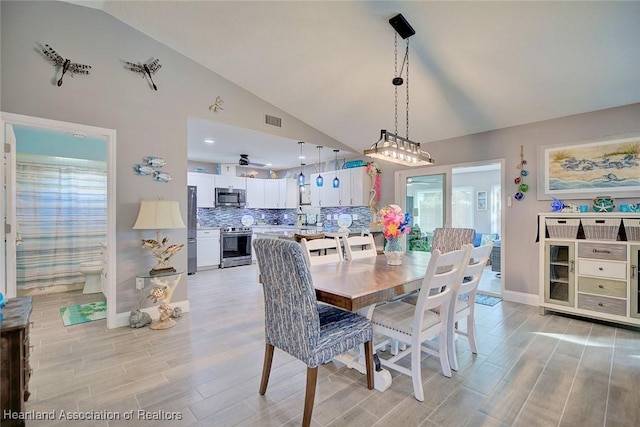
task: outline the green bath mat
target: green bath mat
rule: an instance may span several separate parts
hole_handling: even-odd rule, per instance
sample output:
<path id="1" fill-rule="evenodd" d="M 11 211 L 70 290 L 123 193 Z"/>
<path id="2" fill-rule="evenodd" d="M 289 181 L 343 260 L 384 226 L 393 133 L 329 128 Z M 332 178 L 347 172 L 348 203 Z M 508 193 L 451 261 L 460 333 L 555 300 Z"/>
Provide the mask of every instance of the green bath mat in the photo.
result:
<path id="1" fill-rule="evenodd" d="M 482 305 L 493 306 L 497 304 L 498 302 L 502 301 L 502 298 L 488 295 L 482 294 L 477 293 L 476 295 L 475 302 Z M 468 299 L 468 294 L 464 294 L 459 296 L 460 299 L 467 301 Z"/>
<path id="2" fill-rule="evenodd" d="M 66 307 L 60 307 L 60 311 L 64 326 L 68 326 L 107 318 L 106 317 L 107 309 L 106 300 Z"/>

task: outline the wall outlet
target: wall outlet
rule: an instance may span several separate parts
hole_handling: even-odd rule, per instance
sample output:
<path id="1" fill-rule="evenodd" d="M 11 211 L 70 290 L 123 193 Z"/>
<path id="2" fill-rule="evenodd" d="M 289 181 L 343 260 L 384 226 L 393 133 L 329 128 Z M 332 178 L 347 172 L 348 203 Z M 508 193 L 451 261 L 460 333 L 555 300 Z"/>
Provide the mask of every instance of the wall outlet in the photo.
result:
<path id="1" fill-rule="evenodd" d="M 138 290 L 142 290 L 144 287 L 144 279 L 142 278 L 136 278 L 136 289 Z"/>
<path id="2" fill-rule="evenodd" d="M 356 221 L 358 220 L 358 214 L 353 214 L 352 217 L 353 220 Z"/>
<path id="3" fill-rule="evenodd" d="M 265 219 L 265 214 L 261 214 L 261 219 Z"/>
<path id="4" fill-rule="evenodd" d="M 288 219 L 288 214 L 284 214 L 284 218 L 285 220 Z"/>

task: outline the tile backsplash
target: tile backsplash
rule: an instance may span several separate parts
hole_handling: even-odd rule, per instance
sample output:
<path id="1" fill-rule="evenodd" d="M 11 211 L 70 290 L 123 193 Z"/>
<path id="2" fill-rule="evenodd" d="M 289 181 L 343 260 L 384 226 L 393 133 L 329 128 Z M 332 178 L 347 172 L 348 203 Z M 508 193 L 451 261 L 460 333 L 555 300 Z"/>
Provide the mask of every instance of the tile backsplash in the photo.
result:
<path id="1" fill-rule="evenodd" d="M 226 208 L 199 208 L 197 209 L 199 223 L 201 227 L 237 227 L 242 226 L 241 219 L 244 215 L 249 215 L 253 217 L 254 221 L 254 225 L 260 224 L 279 225 L 295 225 L 297 217 L 297 209 L 260 209 L 238 208 Z M 370 228 L 371 213 L 369 207 L 333 207 L 329 208 L 316 208 L 317 216 L 317 222 L 322 222 L 325 229 L 337 228 L 337 216 L 340 214 L 350 214 L 357 217 L 352 223 L 351 228 Z"/>

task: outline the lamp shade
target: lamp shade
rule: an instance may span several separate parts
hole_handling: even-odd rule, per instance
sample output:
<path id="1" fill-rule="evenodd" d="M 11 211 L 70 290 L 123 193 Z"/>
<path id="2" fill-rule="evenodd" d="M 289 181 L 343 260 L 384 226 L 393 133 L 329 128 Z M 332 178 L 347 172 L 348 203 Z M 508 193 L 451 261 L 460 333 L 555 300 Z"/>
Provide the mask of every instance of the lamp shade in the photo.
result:
<path id="1" fill-rule="evenodd" d="M 137 219 L 132 229 L 141 229 L 156 230 L 169 229 L 186 228 L 180 213 L 179 201 L 151 200 L 142 200 Z"/>

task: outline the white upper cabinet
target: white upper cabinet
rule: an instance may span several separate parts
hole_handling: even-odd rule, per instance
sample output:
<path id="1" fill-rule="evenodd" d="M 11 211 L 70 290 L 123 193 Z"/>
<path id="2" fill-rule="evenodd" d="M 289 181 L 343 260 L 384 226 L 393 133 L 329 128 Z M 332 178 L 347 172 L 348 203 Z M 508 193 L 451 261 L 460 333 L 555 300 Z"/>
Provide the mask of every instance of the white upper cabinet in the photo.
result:
<path id="1" fill-rule="evenodd" d="M 265 207 L 265 180 L 256 178 L 250 178 L 246 180 L 246 208 L 261 208 Z"/>
<path id="2" fill-rule="evenodd" d="M 298 187 L 295 179 L 265 179 L 264 182 L 264 208 L 296 208 L 298 205 Z"/>
<path id="3" fill-rule="evenodd" d="M 242 177 L 226 175 L 215 175 L 215 187 L 223 188 L 246 189 L 246 178 Z"/>
<path id="4" fill-rule="evenodd" d="M 202 173 L 188 172 L 188 185 L 195 186 L 197 187 L 197 207 L 214 207 L 215 197 L 215 179 L 216 175 Z"/>
<path id="5" fill-rule="evenodd" d="M 323 173 L 324 183 L 323 187 L 317 187 L 315 180 L 318 174 L 311 175 L 310 182 L 311 205 L 318 207 L 353 206 L 368 206 L 370 180 L 366 172 L 366 167 L 357 168 L 341 169 L 337 171 L 328 171 Z M 340 181 L 339 189 L 333 188 L 333 180 L 337 176 Z"/>

